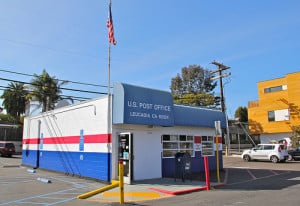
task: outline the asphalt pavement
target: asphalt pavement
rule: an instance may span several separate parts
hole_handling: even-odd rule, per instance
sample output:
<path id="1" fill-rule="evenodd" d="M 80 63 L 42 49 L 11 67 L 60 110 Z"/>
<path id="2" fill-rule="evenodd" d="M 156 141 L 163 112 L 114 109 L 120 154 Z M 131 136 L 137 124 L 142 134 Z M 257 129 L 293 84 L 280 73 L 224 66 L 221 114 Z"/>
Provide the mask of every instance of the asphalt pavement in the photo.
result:
<path id="1" fill-rule="evenodd" d="M 261 189 L 270 189 L 285 190 L 291 187 L 295 187 L 299 184 L 300 162 L 295 161 L 291 162 L 274 164 L 270 162 L 243 162 L 239 156 L 223 157 L 224 170 L 220 171 L 219 178 L 216 173 L 210 173 L 210 182 L 211 190 L 208 190 L 204 173 L 194 174 L 193 178 L 186 178 L 184 182 L 180 179 L 168 178 L 163 178 L 140 181 L 136 181 L 129 185 L 124 184 L 124 197 L 125 205 L 174 205 L 175 199 L 177 205 L 185 204 L 184 200 L 189 200 L 190 205 L 199 205 L 195 203 L 200 201 L 199 197 L 203 195 L 208 196 L 212 195 L 206 191 L 211 191 L 216 194 L 221 192 L 231 190 L 237 192 Z M 118 187 L 105 191 L 84 199 L 77 199 L 78 196 L 107 186 L 107 184 L 93 180 L 43 170 L 24 167 L 21 164 L 21 156 L 16 156 L 12 158 L 0 157 L 0 205 L 70 205 L 74 206 L 79 205 L 118 205 L 120 200 L 120 188 Z M 272 185 L 274 179 L 279 179 L 281 184 Z"/>
<path id="2" fill-rule="evenodd" d="M 45 205 L 53 205 L 66 204 L 71 201 L 88 202 L 100 202 L 105 203 L 120 202 L 120 187 L 116 187 L 102 192 L 82 200 L 77 197 L 90 192 L 98 190 L 107 186 L 107 183 L 97 181 L 78 177 L 79 176 L 69 176 L 64 174 L 27 167 L 21 165 L 21 156 L 15 156 L 12 158 L 0 157 L 0 205 L 32 205 L 36 204 Z M 158 199 L 198 191 L 208 190 L 223 185 L 220 179 L 224 179 L 225 173 L 221 171 L 218 178 L 215 173 L 210 175 L 211 178 L 209 182 L 206 181 L 204 173 L 194 174 L 183 179 L 165 178 L 152 179 L 150 180 L 136 181 L 129 185 L 124 184 L 124 202 L 130 202 L 149 201 L 154 199 Z"/>

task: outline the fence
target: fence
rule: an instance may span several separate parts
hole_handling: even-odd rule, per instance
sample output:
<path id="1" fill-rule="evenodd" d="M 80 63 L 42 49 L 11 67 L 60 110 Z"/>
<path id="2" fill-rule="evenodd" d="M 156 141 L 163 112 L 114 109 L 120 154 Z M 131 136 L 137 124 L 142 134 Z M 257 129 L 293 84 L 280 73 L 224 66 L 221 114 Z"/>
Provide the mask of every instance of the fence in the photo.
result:
<path id="1" fill-rule="evenodd" d="M 22 141 L 22 139 L 23 129 L 20 127 L 15 127 L 9 126 L 11 127 L 5 126 L 1 126 L 0 124 L 0 141 Z"/>

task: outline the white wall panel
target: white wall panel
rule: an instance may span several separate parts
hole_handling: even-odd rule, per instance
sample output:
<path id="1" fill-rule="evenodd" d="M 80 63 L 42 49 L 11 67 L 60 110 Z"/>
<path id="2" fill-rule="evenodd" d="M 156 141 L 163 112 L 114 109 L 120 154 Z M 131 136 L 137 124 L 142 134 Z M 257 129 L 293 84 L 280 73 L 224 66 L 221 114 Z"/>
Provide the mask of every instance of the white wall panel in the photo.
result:
<path id="1" fill-rule="evenodd" d="M 107 134 L 107 107 L 108 109 L 107 97 L 103 97 L 95 100 L 60 108 L 55 110 L 25 119 L 24 134 L 24 138 L 38 138 L 38 121 L 41 121 L 41 131 L 44 137 L 74 136 L 80 136 L 80 130 L 83 129 L 85 134 Z M 28 125 L 29 127 L 25 126 Z"/>

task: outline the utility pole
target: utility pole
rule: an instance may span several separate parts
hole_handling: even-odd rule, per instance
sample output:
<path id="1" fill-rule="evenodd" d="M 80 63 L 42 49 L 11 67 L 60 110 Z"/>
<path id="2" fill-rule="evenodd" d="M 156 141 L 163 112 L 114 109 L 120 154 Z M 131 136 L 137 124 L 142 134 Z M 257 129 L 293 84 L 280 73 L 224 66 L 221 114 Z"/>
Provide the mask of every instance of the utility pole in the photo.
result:
<path id="1" fill-rule="evenodd" d="M 232 74 L 230 73 L 223 73 L 223 71 L 224 71 L 230 68 L 230 67 L 224 65 L 215 61 L 211 62 L 211 64 L 213 64 L 217 66 L 219 68 L 216 70 L 211 72 L 211 74 L 218 73 L 218 76 L 211 78 L 211 80 L 219 79 L 220 81 L 221 102 L 221 109 L 224 114 L 225 112 L 226 124 L 226 136 L 225 140 L 226 150 L 225 149 L 226 156 L 228 156 L 230 148 L 230 142 L 229 133 L 228 120 L 226 112 L 225 102 L 224 100 L 223 85 L 222 78 L 225 77 L 229 76 Z"/>
<path id="2" fill-rule="evenodd" d="M 221 80 L 220 81 L 220 85 L 221 99 L 221 108 L 222 112 L 225 112 L 225 105 L 223 89 L 223 85 L 222 78 L 225 77 L 229 76 L 232 73 L 221 73 L 225 70 L 229 69 L 230 67 L 224 65 L 215 61 L 214 61 L 210 63 L 215 65 L 218 66 L 218 70 L 212 71 L 211 74 L 217 73 L 220 75 L 213 78 L 212 79 L 212 80 L 217 79 Z"/>

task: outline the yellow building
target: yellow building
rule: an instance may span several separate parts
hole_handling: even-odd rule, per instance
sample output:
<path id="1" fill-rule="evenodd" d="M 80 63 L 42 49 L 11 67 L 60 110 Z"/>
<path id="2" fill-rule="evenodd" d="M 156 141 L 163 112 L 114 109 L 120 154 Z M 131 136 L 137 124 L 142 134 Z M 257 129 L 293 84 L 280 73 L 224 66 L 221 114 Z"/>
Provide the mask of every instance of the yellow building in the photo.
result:
<path id="1" fill-rule="evenodd" d="M 292 131 L 291 126 L 300 126 L 300 72 L 297 72 L 288 74 L 284 77 L 258 82 L 258 100 L 248 102 L 248 110 L 249 128 L 251 135 L 260 137 L 262 143 L 270 142 L 272 140 L 278 140 L 292 135 Z"/>

